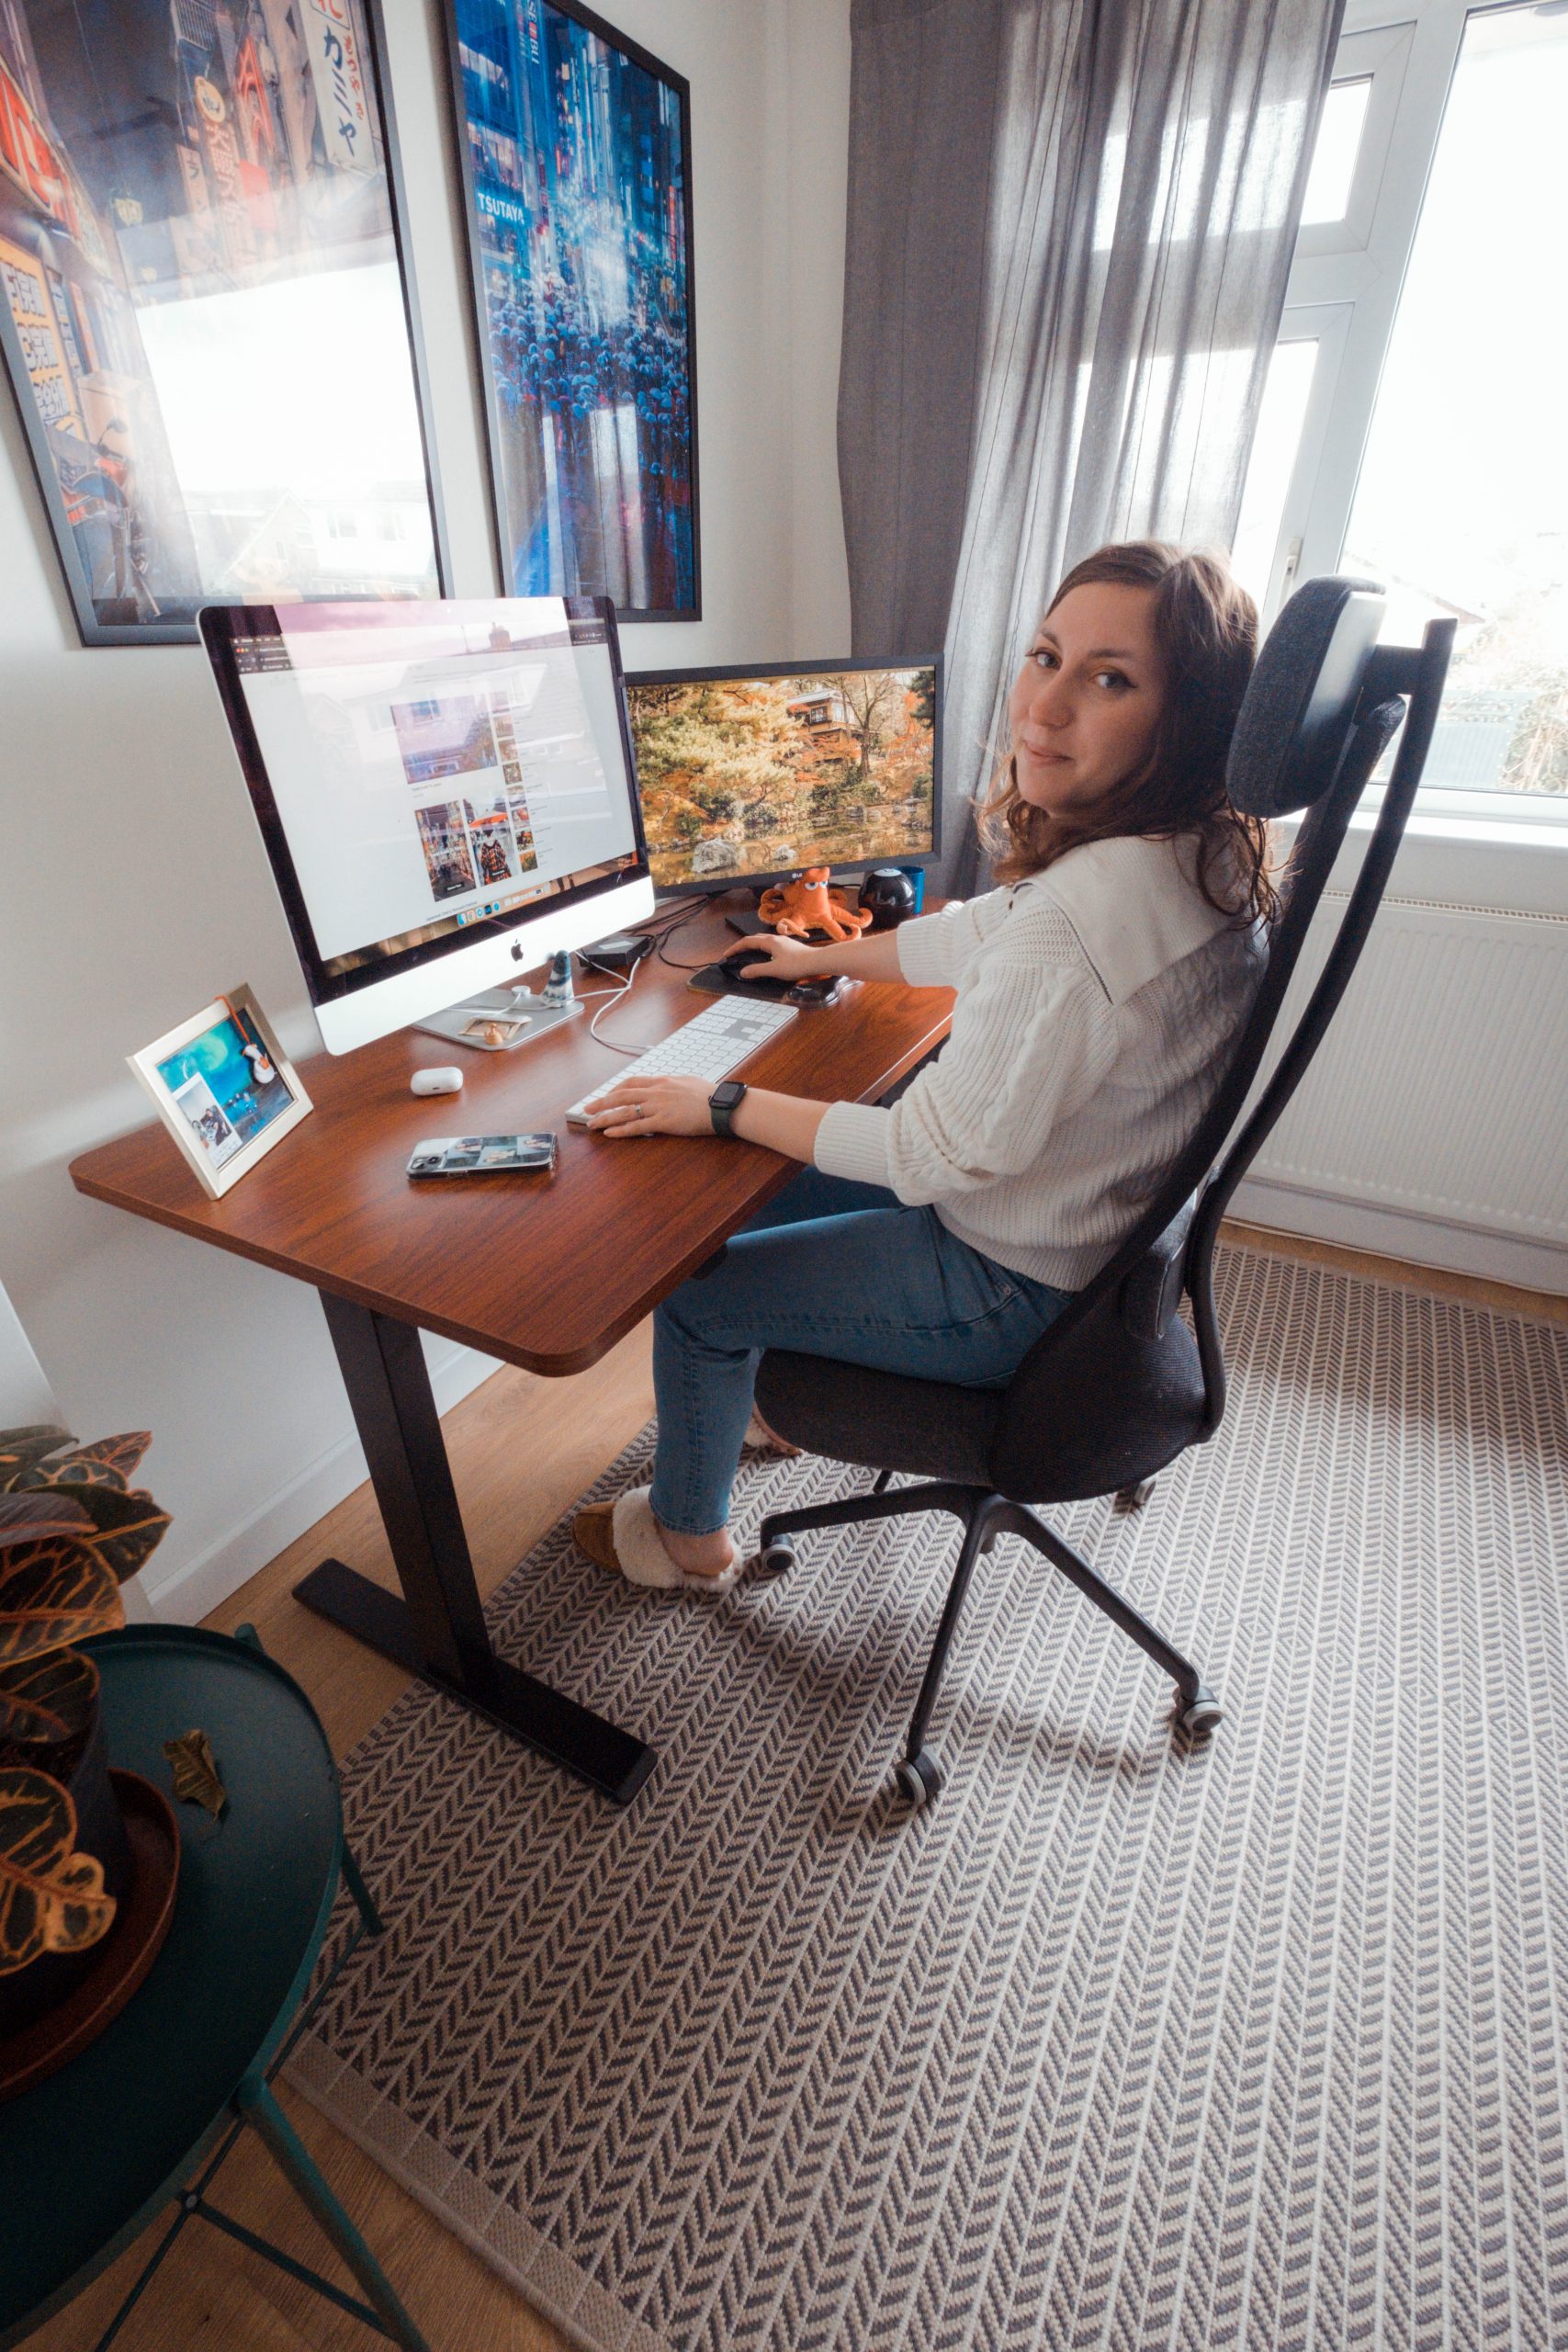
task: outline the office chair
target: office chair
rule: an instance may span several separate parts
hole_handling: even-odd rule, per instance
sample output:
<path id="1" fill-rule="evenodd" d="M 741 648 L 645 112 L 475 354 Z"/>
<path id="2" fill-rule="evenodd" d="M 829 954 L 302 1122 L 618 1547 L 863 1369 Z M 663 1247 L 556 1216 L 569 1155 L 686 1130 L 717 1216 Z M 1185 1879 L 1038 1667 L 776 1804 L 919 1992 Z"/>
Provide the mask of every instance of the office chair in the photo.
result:
<path id="1" fill-rule="evenodd" d="M 961 1548 L 895 1779 L 911 1808 L 930 1803 L 942 1780 L 924 1738 L 975 1563 L 1003 1532 L 1019 1536 L 1056 1567 L 1174 1679 L 1177 1724 L 1191 1737 L 1207 1736 L 1222 1720 L 1219 1701 L 1192 1665 L 1030 1508 L 1111 1494 L 1139 1499 L 1156 1473 L 1217 1429 L 1225 1407 L 1225 1371 L 1212 1290 L 1217 1228 L 1235 1189 L 1297 1087 L 1343 995 L 1379 904 L 1423 769 L 1451 650 L 1453 621 L 1430 623 L 1420 649 L 1377 646 L 1384 594 L 1372 582 L 1330 576 L 1304 582 L 1283 609 L 1262 648 L 1237 720 L 1227 766 L 1227 790 L 1236 808 L 1261 818 L 1306 811 L 1284 873 L 1266 975 L 1213 1106 L 1126 1241 L 1036 1343 L 1005 1390 L 987 1390 L 885 1374 L 778 1349 L 764 1352 L 758 1372 L 756 1403 L 772 1428 L 803 1449 L 877 1470 L 870 1495 L 766 1517 L 760 1534 L 762 1566 L 780 1574 L 795 1564 L 793 1537 L 809 1530 L 927 1510 L 952 1511 L 964 1525 Z M 1392 777 L 1323 970 L 1267 1084 L 1228 1150 L 1224 1148 L 1257 1077 L 1312 918 L 1369 778 L 1403 717 L 1404 727 Z M 923 1483 L 887 1491 L 896 1471 Z M 1191 1329 L 1178 1310 L 1184 1295 L 1191 1303 Z"/>

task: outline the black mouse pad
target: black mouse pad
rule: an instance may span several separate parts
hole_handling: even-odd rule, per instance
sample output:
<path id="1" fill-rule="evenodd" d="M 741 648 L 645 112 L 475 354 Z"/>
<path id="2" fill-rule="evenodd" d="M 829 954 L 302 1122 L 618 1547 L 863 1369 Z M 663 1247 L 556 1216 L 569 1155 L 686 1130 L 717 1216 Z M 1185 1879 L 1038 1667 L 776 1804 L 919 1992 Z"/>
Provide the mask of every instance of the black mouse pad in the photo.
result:
<path id="1" fill-rule="evenodd" d="M 729 993 L 777 1001 L 784 1000 L 792 983 L 783 979 L 744 978 L 732 968 L 719 963 L 713 963 L 694 971 L 687 985 L 700 992 L 720 995 Z"/>

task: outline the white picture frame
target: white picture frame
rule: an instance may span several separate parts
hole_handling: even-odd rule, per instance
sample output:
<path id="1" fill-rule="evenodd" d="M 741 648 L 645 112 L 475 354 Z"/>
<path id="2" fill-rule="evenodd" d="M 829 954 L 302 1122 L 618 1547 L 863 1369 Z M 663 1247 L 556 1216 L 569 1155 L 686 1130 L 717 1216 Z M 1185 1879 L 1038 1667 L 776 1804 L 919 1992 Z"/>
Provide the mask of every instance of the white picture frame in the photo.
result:
<path id="1" fill-rule="evenodd" d="M 248 985 L 241 984 L 127 1059 L 194 1174 L 210 1198 L 221 1198 L 314 1107 Z"/>

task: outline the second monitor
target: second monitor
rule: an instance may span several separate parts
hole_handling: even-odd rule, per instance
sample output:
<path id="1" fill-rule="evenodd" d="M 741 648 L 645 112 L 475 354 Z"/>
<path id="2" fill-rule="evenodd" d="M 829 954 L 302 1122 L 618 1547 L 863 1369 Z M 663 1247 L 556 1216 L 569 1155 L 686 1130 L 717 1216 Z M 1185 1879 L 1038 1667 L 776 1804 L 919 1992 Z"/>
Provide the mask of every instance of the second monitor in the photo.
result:
<path id="1" fill-rule="evenodd" d="M 626 683 L 649 863 L 655 888 L 670 892 L 766 883 L 814 865 L 844 867 L 926 863 L 940 851 L 941 662 L 933 661 L 791 663 L 693 671 L 628 673 Z"/>

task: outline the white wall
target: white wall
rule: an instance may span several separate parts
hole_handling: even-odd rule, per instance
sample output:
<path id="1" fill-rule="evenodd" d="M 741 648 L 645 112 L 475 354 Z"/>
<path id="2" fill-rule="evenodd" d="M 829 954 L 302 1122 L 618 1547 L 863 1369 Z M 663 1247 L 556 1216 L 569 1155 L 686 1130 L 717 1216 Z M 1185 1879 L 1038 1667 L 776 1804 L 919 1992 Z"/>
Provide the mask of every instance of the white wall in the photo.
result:
<path id="1" fill-rule="evenodd" d="M 31 1426 L 60 1425 L 59 1409 L 49 1383 L 6 1292 L 0 1286 L 0 1430 Z"/>
<path id="2" fill-rule="evenodd" d="M 156 1434 L 142 1475 L 175 1521 L 143 1580 L 163 1613 L 195 1618 L 298 1534 L 364 1475 L 317 1299 L 309 1288 L 79 1196 L 69 1182 L 68 1161 L 144 1115 L 122 1058 L 239 978 L 250 980 L 296 1057 L 315 1049 L 313 1019 L 200 649 L 82 650 L 12 404 L 0 399 L 0 775 L 6 847 L 0 897 L 0 1273 L 71 1426 L 86 1437 L 144 1425 Z M 814 655 L 848 646 L 848 604 L 833 444 L 848 120 L 848 0 L 600 0 L 600 12 L 691 79 L 704 622 L 627 629 L 628 667 Z M 437 0 L 386 0 L 392 80 L 457 594 L 491 593 L 494 578 Z M 440 1341 L 430 1350 L 444 1406 L 485 1374 L 484 1362 Z"/>

